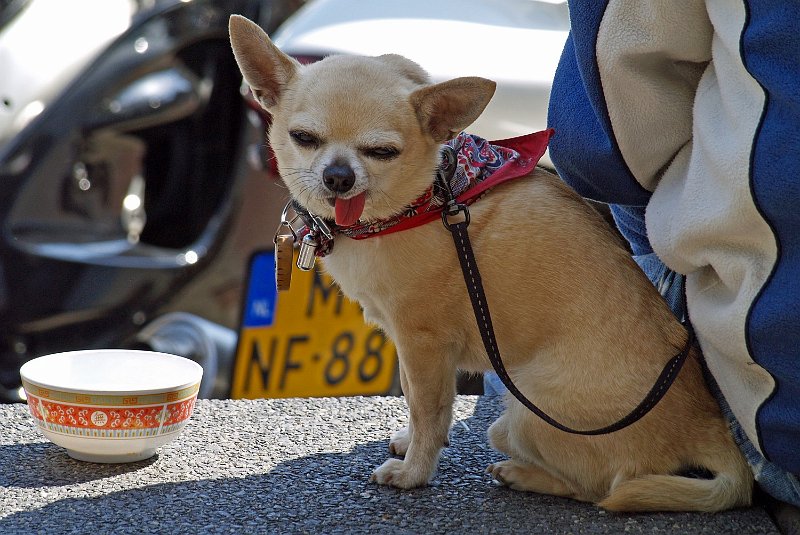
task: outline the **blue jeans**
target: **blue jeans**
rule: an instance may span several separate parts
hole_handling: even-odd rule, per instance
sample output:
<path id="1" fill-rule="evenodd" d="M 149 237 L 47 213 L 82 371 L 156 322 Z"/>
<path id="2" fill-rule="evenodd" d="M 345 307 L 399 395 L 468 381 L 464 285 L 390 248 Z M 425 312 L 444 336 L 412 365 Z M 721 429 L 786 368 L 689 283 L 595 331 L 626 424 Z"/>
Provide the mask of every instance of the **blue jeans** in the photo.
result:
<path id="1" fill-rule="evenodd" d="M 748 438 L 712 378 L 707 373 L 711 389 L 719 402 L 722 412 L 728 423 L 732 436 L 743 453 L 753 472 L 755 479 L 764 491 L 778 500 L 800 507 L 800 480 L 794 475 L 787 472 L 764 458 Z M 634 259 L 665 299 L 678 318 L 683 318 L 685 314 L 683 298 L 684 284 L 684 277 L 667 268 L 654 253 L 638 255 Z M 499 395 L 508 392 L 495 372 L 487 372 L 484 376 L 484 395 Z"/>

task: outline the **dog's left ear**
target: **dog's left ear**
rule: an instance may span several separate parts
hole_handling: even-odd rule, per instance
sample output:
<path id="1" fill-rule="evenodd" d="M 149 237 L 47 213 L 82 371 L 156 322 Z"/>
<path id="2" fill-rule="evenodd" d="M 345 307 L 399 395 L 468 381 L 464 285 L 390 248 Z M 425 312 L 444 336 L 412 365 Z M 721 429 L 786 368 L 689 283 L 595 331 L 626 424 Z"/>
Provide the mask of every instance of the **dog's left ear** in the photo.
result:
<path id="1" fill-rule="evenodd" d="M 231 44 L 236 61 L 243 76 L 261 106 L 268 110 L 277 103 L 284 89 L 300 67 L 300 63 L 279 50 L 272 42 L 264 31 L 255 23 L 240 15 L 231 15 L 229 22 L 229 31 Z"/>
<path id="2" fill-rule="evenodd" d="M 409 98 L 424 129 L 429 132 L 435 141 L 443 142 L 453 138 L 461 131 L 465 129 L 479 117 L 492 97 L 496 87 L 495 81 L 477 77 L 462 77 L 424 87 L 413 92 Z"/>

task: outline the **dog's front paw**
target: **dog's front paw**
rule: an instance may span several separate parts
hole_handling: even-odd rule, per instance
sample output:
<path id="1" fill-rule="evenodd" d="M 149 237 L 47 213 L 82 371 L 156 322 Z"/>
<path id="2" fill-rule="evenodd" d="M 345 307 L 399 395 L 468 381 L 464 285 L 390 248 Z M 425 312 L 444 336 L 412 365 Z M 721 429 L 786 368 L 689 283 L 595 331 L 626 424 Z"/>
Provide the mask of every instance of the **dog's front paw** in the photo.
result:
<path id="1" fill-rule="evenodd" d="M 392 437 L 389 444 L 389 451 L 392 455 L 405 456 L 411 441 L 411 437 L 408 427 L 404 427 L 395 433 Z"/>
<path id="2" fill-rule="evenodd" d="M 383 485 L 387 485 L 405 489 L 413 488 L 425 485 L 428 483 L 429 474 L 420 472 L 410 467 L 407 462 L 399 459 L 388 459 L 371 474 L 370 481 Z"/>

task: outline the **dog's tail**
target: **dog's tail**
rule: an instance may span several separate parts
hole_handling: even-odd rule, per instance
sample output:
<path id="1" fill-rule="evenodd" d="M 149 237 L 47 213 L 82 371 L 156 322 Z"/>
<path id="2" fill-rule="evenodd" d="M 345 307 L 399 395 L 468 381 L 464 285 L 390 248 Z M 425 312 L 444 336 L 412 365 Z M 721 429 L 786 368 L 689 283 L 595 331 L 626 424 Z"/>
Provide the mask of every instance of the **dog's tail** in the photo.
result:
<path id="1" fill-rule="evenodd" d="M 601 501 L 598 505 L 608 510 L 621 512 L 646 511 L 687 511 L 714 512 L 731 508 L 750 505 L 752 497 L 753 476 L 751 470 L 743 460 L 728 465 L 727 470 L 716 473 L 713 479 L 698 479 L 674 475 L 647 475 L 622 481 L 613 487 L 607 497 Z"/>

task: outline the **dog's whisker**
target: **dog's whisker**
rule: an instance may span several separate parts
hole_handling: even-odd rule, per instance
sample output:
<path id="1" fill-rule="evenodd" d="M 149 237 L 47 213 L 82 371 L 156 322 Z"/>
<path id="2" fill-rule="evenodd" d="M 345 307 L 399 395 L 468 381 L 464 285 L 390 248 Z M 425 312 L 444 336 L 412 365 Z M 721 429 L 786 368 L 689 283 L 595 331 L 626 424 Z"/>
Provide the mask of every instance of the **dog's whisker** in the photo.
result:
<path id="1" fill-rule="evenodd" d="M 374 189 L 369 192 L 370 197 L 377 203 L 381 203 L 383 205 L 394 214 L 400 212 L 405 208 L 405 204 L 396 200 L 386 192 L 380 189 Z"/>

